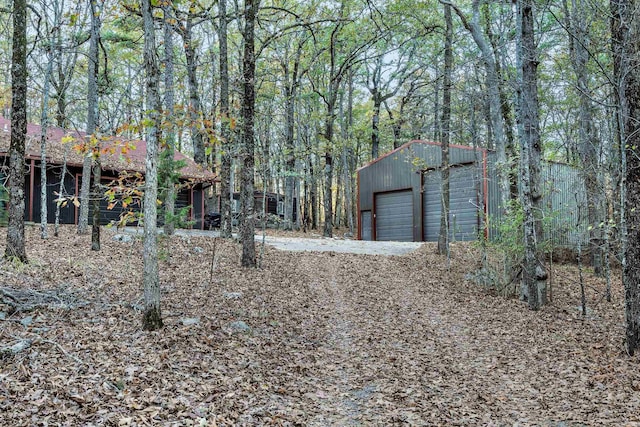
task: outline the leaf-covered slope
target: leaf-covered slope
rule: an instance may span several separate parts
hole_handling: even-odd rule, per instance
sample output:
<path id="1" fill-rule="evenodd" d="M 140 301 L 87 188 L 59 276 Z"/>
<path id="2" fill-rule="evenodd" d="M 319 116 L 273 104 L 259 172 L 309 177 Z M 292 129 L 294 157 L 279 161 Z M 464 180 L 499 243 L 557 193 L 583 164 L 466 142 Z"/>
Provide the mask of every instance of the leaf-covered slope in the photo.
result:
<path id="1" fill-rule="evenodd" d="M 604 283 L 589 278 L 589 317 L 580 317 L 576 268 L 563 266 L 555 272 L 555 301 L 538 313 L 529 312 L 524 304 L 491 295 L 464 279 L 477 265 L 468 246 L 455 246 L 450 271 L 431 245 L 402 257 L 318 253 L 290 253 L 267 249 L 262 269 L 246 270 L 239 267 L 240 248 L 231 242 L 215 242 L 214 275 L 210 277 L 214 239 L 177 237 L 161 240 L 161 267 L 165 329 L 150 334 L 140 331 L 140 242 L 113 241 L 107 232 L 101 253 L 90 252 L 87 237 L 77 237 L 69 227 L 59 239 L 38 240 L 36 229 L 28 229 L 30 266 L 1 265 L 1 286 L 49 291 L 64 289 L 67 305 L 47 305 L 26 313 L 15 313 L 0 322 L 0 348 L 28 339 L 30 346 L 14 354 L 5 354 L 0 363 L 0 425 L 306 425 L 310 426 L 411 425 L 615 425 L 640 423 L 638 393 L 640 377 L 637 360 L 623 355 L 621 290 L 616 283 L 615 303 L 601 301 Z"/>

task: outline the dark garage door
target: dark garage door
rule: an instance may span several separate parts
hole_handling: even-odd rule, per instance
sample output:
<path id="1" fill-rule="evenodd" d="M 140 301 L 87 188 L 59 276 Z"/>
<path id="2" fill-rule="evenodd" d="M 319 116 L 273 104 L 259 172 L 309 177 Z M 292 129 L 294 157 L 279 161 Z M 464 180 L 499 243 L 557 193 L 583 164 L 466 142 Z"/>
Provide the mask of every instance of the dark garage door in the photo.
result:
<path id="1" fill-rule="evenodd" d="M 441 211 L 442 207 L 441 184 L 441 178 L 440 171 L 430 171 L 425 174 L 424 179 L 423 204 L 423 217 L 424 241 L 437 241 L 439 235 Z"/>
<path id="2" fill-rule="evenodd" d="M 381 241 L 413 241 L 413 213 L 412 190 L 396 192 L 376 194 L 375 198 L 376 208 L 376 240 Z"/>
<path id="3" fill-rule="evenodd" d="M 460 241 L 475 240 L 477 236 L 478 213 L 477 208 L 477 188 L 475 176 L 475 167 L 471 165 L 452 167 L 450 171 L 450 212 L 449 223 L 451 240 Z M 425 174 L 424 181 L 423 204 L 423 217 L 424 237 L 425 241 L 438 241 L 442 205 L 441 186 L 441 176 L 440 171 L 432 171 Z"/>

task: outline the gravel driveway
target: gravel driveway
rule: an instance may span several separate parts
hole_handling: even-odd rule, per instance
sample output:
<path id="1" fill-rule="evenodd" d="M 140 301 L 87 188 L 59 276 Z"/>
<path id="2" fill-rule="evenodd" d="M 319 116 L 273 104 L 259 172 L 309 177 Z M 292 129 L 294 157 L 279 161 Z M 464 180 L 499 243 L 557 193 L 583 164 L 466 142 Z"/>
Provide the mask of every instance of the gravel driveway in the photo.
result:
<path id="1" fill-rule="evenodd" d="M 272 237 L 266 236 L 266 243 L 280 250 L 293 251 L 327 252 L 328 251 L 344 253 L 382 255 L 402 255 L 413 251 L 421 246 L 422 242 L 389 242 L 367 241 L 344 239 L 322 238 L 313 239 L 307 238 L 298 238 Z M 261 242 L 263 237 L 256 236 L 256 241 Z"/>
<path id="2" fill-rule="evenodd" d="M 401 255 L 412 252 L 421 246 L 422 242 L 392 242 L 366 241 L 336 238 L 311 238 L 283 237 L 265 236 L 265 243 L 274 247 L 279 250 L 299 252 L 301 251 L 318 252 L 331 252 L 360 254 L 383 255 Z M 175 231 L 177 235 L 188 236 L 202 236 L 219 237 L 219 231 L 193 230 L 180 229 Z M 124 230 L 128 233 L 137 234 L 142 234 L 142 228 L 128 227 Z M 257 234 L 255 237 L 257 244 L 262 242 L 263 236 Z"/>

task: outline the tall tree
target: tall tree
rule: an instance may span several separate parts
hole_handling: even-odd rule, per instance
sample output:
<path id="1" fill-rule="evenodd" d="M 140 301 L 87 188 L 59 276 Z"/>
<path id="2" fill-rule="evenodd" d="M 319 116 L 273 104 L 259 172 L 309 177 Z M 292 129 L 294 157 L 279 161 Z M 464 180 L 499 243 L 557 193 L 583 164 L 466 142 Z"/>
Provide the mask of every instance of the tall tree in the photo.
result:
<path id="1" fill-rule="evenodd" d="M 55 69 L 51 79 L 51 85 L 55 91 L 56 109 L 55 117 L 57 126 L 66 129 L 69 127 L 67 112 L 67 108 L 70 102 L 68 93 L 74 81 L 74 72 L 80 52 L 78 48 L 79 40 L 78 35 L 82 33 L 82 28 L 85 23 L 85 11 L 86 3 L 82 1 L 75 2 L 72 6 L 67 6 L 64 0 L 58 2 L 59 12 L 66 13 L 69 18 L 69 34 L 63 32 L 64 25 L 56 25 L 51 29 L 54 34 L 53 39 L 54 58 L 53 62 Z"/>
<path id="2" fill-rule="evenodd" d="M 485 33 L 493 51 L 493 56 L 495 59 L 495 71 L 497 75 L 499 96 L 500 97 L 501 109 L 504 126 L 505 158 L 506 163 L 503 168 L 504 173 L 500 178 L 503 180 L 500 185 L 504 188 L 507 184 L 507 179 L 510 187 L 509 196 L 505 195 L 502 200 L 505 204 L 507 196 L 511 200 L 518 200 L 518 168 L 514 166 L 516 160 L 518 156 L 514 133 L 512 102 L 509 101 L 509 96 L 507 88 L 509 84 L 505 78 L 505 73 L 502 66 L 507 56 L 503 47 L 504 42 L 501 42 L 501 38 L 505 33 L 508 37 L 509 32 L 499 30 L 497 32 L 493 30 L 492 7 L 495 3 L 489 2 L 485 2 L 482 9 L 483 13 Z M 495 120 L 490 110 L 489 115 L 490 123 Z M 492 100 L 489 103 L 489 109 L 496 102 Z M 510 21 L 505 24 L 510 26 Z M 510 4 L 508 9 L 511 10 Z"/>
<path id="3" fill-rule="evenodd" d="M 349 4 L 342 2 L 336 19 L 332 19 L 332 24 L 326 27 L 327 34 L 320 49 L 321 54 L 316 62 L 321 66 L 311 74 L 309 80 L 315 93 L 321 98 L 325 108 L 322 134 L 324 149 L 324 193 L 323 197 L 324 219 L 323 236 L 330 238 L 333 234 L 333 207 L 334 137 L 337 103 L 343 80 L 354 66 L 361 61 L 364 51 L 379 39 L 380 35 L 373 30 L 366 38 L 355 40 L 351 39 L 347 40 L 343 39 L 344 35 L 353 29 L 353 21 L 350 15 Z M 335 15 L 337 10 L 331 9 L 331 13 Z"/>
<path id="4" fill-rule="evenodd" d="M 441 127 L 442 131 L 441 162 L 441 194 L 442 202 L 439 237 L 438 239 L 437 252 L 442 255 L 448 254 L 449 248 L 449 233 L 450 183 L 449 156 L 451 109 L 451 98 L 453 63 L 453 28 L 451 6 L 445 3 L 444 8 L 445 26 L 446 24 L 445 37 L 444 66 L 442 114 Z"/>
<path id="5" fill-rule="evenodd" d="M 363 65 L 367 89 L 370 93 L 373 104 L 371 123 L 371 155 L 372 159 L 379 157 L 380 133 L 380 114 L 382 105 L 397 94 L 412 74 L 416 66 L 415 61 L 416 44 L 410 35 L 405 36 L 400 29 L 395 29 L 384 35 L 376 42 L 365 58 Z"/>
<path id="6" fill-rule="evenodd" d="M 40 209 L 40 228 L 41 238 L 45 240 L 48 236 L 47 223 L 48 212 L 47 193 L 47 133 L 49 121 L 48 105 L 50 96 L 51 79 L 53 71 L 53 42 L 52 38 L 47 37 L 45 51 L 47 60 L 47 64 L 44 79 L 42 100 L 41 115 L 40 155 L 40 184 L 41 188 L 40 195 L 41 204 Z M 54 19 L 53 24 L 54 28 L 61 24 L 59 19 L 60 11 L 57 1 L 54 1 Z"/>
<path id="7" fill-rule="evenodd" d="M 91 185 L 91 177 L 94 166 L 94 152 L 91 147 L 97 139 L 95 135 L 96 128 L 98 101 L 97 74 L 98 76 L 99 32 L 100 20 L 97 15 L 96 0 L 89 0 L 90 28 L 89 48 L 87 73 L 87 116 L 86 131 L 88 140 L 85 144 L 87 148 L 84 152 L 83 167 L 80 194 L 80 199 L 79 216 L 77 228 L 78 234 L 85 234 L 88 229 L 88 220 Z M 94 239 L 92 234 L 92 250 L 94 247 Z"/>
<path id="8" fill-rule="evenodd" d="M 464 26 L 468 30 L 481 53 L 486 75 L 486 83 L 488 93 L 492 135 L 493 135 L 497 154 L 498 168 L 501 202 L 501 208 L 506 209 L 508 204 L 509 196 L 509 159 L 507 159 L 506 146 L 507 145 L 504 128 L 504 124 L 502 116 L 502 102 L 500 94 L 500 79 L 497 69 L 496 60 L 492 49 L 481 29 L 479 19 L 480 15 L 479 10 L 480 0 L 474 0 L 472 5 L 473 9 L 472 15 L 472 19 L 468 20 L 466 16 L 461 9 L 449 1 L 444 0 L 440 0 L 441 3 L 449 5 L 453 8 Z"/>
<path id="9" fill-rule="evenodd" d="M 522 202 L 524 213 L 524 241 L 525 253 L 522 279 L 526 297 L 530 308 L 536 310 L 546 303 L 546 273 L 540 261 L 539 240 L 542 236 L 541 213 L 541 191 L 540 178 L 541 146 L 539 124 L 539 110 L 537 76 L 537 67 L 538 63 L 534 29 L 534 0 L 519 0 L 518 4 L 519 8 L 521 71 L 519 106 L 519 111 L 521 130 L 521 172 Z"/>
<path id="10" fill-rule="evenodd" d="M 92 225 L 92 240 L 91 249 L 95 251 L 100 250 L 100 213 L 101 187 L 101 175 L 100 144 L 97 132 L 98 108 L 98 84 L 99 48 L 100 40 L 101 16 L 102 5 L 98 5 L 97 0 L 90 0 L 91 27 L 87 87 L 87 127 L 86 131 L 88 136 L 91 140 L 89 153 L 91 154 L 91 173 L 93 182 L 91 192 L 91 200 L 93 212 Z M 83 177 L 85 172 L 83 168 Z"/>
<path id="11" fill-rule="evenodd" d="M 240 199 L 242 216 L 241 233 L 242 253 L 241 262 L 244 267 L 256 267 L 255 238 L 254 194 L 255 166 L 254 154 L 255 146 L 254 136 L 255 94 L 255 68 L 256 64 L 255 49 L 255 24 L 260 0 L 245 0 L 244 7 L 244 29 L 243 34 L 244 42 L 243 65 L 243 92 L 241 117 L 242 121 L 242 140 L 240 154 L 242 164 L 241 175 L 241 190 Z"/>
<path id="12" fill-rule="evenodd" d="M 640 346 L 640 270 L 638 266 L 640 258 L 640 213 L 638 209 L 640 202 L 640 16 L 639 3 L 634 0 L 610 0 L 612 16 L 612 42 L 616 91 L 621 124 L 619 131 L 621 135 L 622 175 L 621 183 L 622 211 L 623 281 L 625 293 L 626 344 L 627 352 L 632 356 Z"/>
<path id="13" fill-rule="evenodd" d="M 295 118 L 296 102 L 301 76 L 306 70 L 302 70 L 301 63 L 304 45 L 309 36 L 303 33 L 302 38 L 294 40 L 296 46 L 293 53 L 288 45 L 284 50 L 285 56 L 279 61 L 283 72 L 283 80 L 285 103 L 285 185 L 284 215 L 285 229 L 292 229 L 294 226 L 293 218 L 295 191 L 297 180 L 296 174 L 295 139 Z"/>
<path id="14" fill-rule="evenodd" d="M 205 143 L 206 133 L 203 127 L 202 106 L 199 84 L 197 77 L 198 58 L 194 36 L 194 28 L 207 20 L 208 16 L 207 12 L 198 1 L 194 0 L 187 1 L 188 11 L 182 11 L 177 8 L 173 2 L 174 6 L 175 20 L 171 20 L 174 24 L 174 28 L 182 38 L 186 62 L 188 88 L 190 129 L 194 155 L 194 161 L 201 165 L 205 165 L 206 161 Z"/>
<path id="15" fill-rule="evenodd" d="M 151 0 L 142 0 L 142 10 L 144 34 L 144 65 L 146 78 L 147 108 L 148 127 L 146 128 L 147 138 L 147 145 L 145 167 L 144 218 L 143 269 L 144 309 L 142 327 L 146 330 L 156 330 L 163 326 L 161 314 L 157 243 L 157 205 L 158 183 L 158 150 L 160 131 L 160 99 L 158 91 L 159 81 L 159 72 L 157 61 L 154 22 L 151 5 Z"/>
<path id="16" fill-rule="evenodd" d="M 8 259 L 16 259 L 22 262 L 27 262 L 25 243 L 24 216 L 25 206 L 25 189 L 24 170 L 25 142 L 27 130 L 27 37 L 27 0 L 13 0 L 13 36 L 11 74 L 12 79 L 11 126 L 9 177 L 9 199 L 7 239 L 4 257 Z"/>
<path id="17" fill-rule="evenodd" d="M 163 25 L 164 53 L 164 77 L 165 89 L 164 108 L 165 112 L 164 117 L 166 122 L 165 127 L 166 131 L 165 146 L 163 155 L 164 181 L 165 188 L 164 193 L 164 231 L 165 235 L 173 235 L 175 230 L 175 223 L 174 219 L 177 188 L 177 180 L 174 168 L 174 156 L 176 139 L 175 112 L 174 69 L 174 61 L 173 32 L 170 23 L 169 5 L 163 5 L 164 14 Z"/>
<path id="18" fill-rule="evenodd" d="M 578 142 L 583 176 L 587 193 L 587 212 L 589 227 L 589 250 L 591 261 L 595 274 L 603 275 L 603 229 L 601 225 L 604 221 L 604 201 L 605 197 L 599 158 L 600 148 L 601 143 L 598 137 L 594 120 L 593 92 L 589 83 L 590 78 L 588 66 L 590 55 L 589 49 L 590 41 L 589 29 L 591 25 L 584 0 L 571 0 L 571 6 L 568 5 L 567 0 L 563 0 L 567 28 L 569 35 L 570 58 L 575 75 L 575 82 L 576 90 L 579 100 Z"/>
<path id="19" fill-rule="evenodd" d="M 228 37 L 227 32 L 228 22 L 226 0 L 219 0 L 218 4 L 219 10 L 219 26 L 218 30 L 219 46 L 220 101 L 221 138 L 222 142 L 221 156 L 220 181 L 221 236 L 227 238 L 232 237 L 232 198 L 231 177 L 232 145 L 230 127 L 229 90 L 228 47 Z"/>

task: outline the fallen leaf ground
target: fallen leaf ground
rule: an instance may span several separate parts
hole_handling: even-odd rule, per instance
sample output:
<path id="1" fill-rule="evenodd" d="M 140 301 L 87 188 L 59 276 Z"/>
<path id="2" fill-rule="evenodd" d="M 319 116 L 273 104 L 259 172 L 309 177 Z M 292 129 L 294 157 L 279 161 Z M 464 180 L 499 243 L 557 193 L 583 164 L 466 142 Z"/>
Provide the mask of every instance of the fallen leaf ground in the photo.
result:
<path id="1" fill-rule="evenodd" d="M 467 244 L 454 246 L 450 270 L 429 244 L 405 257 L 276 251 L 267 247 L 260 270 L 240 269 L 238 244 L 204 237 L 162 239 L 160 252 L 164 329 L 151 333 L 141 331 L 141 241 L 113 241 L 114 231 L 104 230 L 102 252 L 89 251 L 89 236 L 76 237 L 72 228 L 63 228 L 61 237 L 40 241 L 36 228 L 27 228 L 29 265 L 19 266 L 1 261 L 0 286 L 60 292 L 60 304 L 12 314 L 0 321 L 0 347 L 8 347 L 29 338 L 31 347 L 0 359 L 0 426 L 64 425 L 69 426 L 241 426 L 276 425 L 323 426 L 464 425 L 525 426 L 640 425 L 640 372 L 638 360 L 623 352 L 623 300 L 619 280 L 613 280 L 614 302 L 602 301 L 605 283 L 586 275 L 589 313 L 581 317 L 576 266 L 555 266 L 553 303 L 535 313 L 516 300 L 499 297 L 465 279 L 478 266 L 476 253 Z"/>

